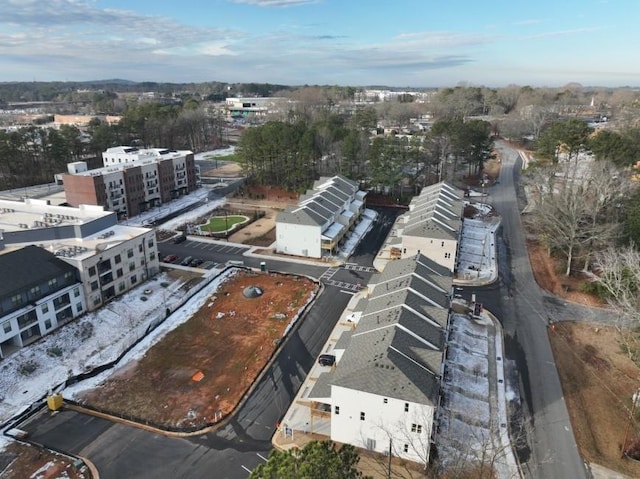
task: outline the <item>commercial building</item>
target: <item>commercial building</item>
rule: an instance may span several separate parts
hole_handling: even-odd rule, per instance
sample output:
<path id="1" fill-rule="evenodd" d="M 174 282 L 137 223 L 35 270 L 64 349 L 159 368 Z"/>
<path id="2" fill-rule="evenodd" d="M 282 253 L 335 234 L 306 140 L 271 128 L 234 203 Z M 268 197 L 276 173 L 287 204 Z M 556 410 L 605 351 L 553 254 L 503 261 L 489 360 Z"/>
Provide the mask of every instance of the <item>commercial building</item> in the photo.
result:
<path id="1" fill-rule="evenodd" d="M 429 460 L 434 428 L 434 416 L 439 403 L 448 325 L 452 280 L 449 270 L 422 255 L 412 257 L 390 262 L 382 273 L 373 277 L 369 287 L 369 296 L 360 302 L 349 320 L 355 325 L 353 329 L 345 330 L 329 352 L 337 357 L 335 369 L 321 374 L 307 397 L 313 415 L 319 416 L 315 421 L 330 420 L 330 439 L 380 453 L 388 453 L 415 462 L 426 464 Z"/>
<path id="2" fill-rule="evenodd" d="M 20 249 L 0 255 L 0 270 L 4 272 L 0 277 L 0 358 L 3 358 L 43 336 L 65 323 L 84 313 L 87 308 L 84 293 L 78 272 L 75 267 L 42 248 L 35 246 L 27 246 Z"/>
<path id="3" fill-rule="evenodd" d="M 67 202 L 70 206 L 78 206 L 82 204 L 100 205 L 109 210 L 116 212 L 119 218 L 133 217 L 147 210 L 192 192 L 200 185 L 199 173 L 191 151 L 179 151 L 155 148 L 151 149 L 140 149 L 133 147 L 118 146 L 103 152 L 103 168 L 88 170 L 85 162 L 68 163 L 68 173 L 61 175 Z"/>
<path id="4" fill-rule="evenodd" d="M 92 205 L 81 205 L 77 208 L 50 205 L 44 200 L 28 199 L 23 202 L 0 200 L 0 255 L 34 245 L 40 247 L 76 269 L 81 282 L 87 310 L 91 311 L 100 307 L 112 298 L 122 294 L 159 272 L 159 262 L 155 234 L 152 229 L 119 225 L 115 212 L 104 211 L 104 207 Z"/>
<path id="5" fill-rule="evenodd" d="M 312 189 L 307 191 L 301 198 L 297 206 L 289 207 L 276 216 L 276 251 L 279 253 L 316 258 L 332 254 L 349 232 L 359 221 L 364 210 L 364 200 L 367 192 L 360 191 L 357 183 L 339 175 L 332 177 L 323 177 L 315 182 Z"/>

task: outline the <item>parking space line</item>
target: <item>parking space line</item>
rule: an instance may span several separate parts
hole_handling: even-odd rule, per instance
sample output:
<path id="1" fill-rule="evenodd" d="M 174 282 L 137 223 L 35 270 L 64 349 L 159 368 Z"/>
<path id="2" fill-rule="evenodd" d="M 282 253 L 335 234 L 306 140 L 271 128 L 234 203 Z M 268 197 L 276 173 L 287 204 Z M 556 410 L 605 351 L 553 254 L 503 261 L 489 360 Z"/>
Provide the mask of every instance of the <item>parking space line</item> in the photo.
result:
<path id="1" fill-rule="evenodd" d="M 240 465 L 242 469 L 243 468 L 246 471 L 250 473 L 252 472 L 252 470 L 248 468 L 243 465 Z"/>
<path id="2" fill-rule="evenodd" d="M 259 453 L 256 453 L 258 457 L 259 457 L 266 462 L 268 462 L 268 459 L 264 457 L 264 456 Z"/>

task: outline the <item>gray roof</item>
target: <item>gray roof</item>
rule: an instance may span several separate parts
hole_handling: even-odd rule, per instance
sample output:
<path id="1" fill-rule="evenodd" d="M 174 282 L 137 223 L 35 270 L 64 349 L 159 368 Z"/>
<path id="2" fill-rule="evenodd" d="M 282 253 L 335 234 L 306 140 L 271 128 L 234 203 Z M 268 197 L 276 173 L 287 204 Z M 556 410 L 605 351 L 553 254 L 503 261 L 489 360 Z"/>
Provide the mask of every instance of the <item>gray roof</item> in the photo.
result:
<path id="1" fill-rule="evenodd" d="M 76 268 L 57 257 L 52 253 L 35 245 L 31 245 L 23 248 L 0 255 L 0 269 L 3 273 L 0 277 L 0 298 L 10 297 L 56 277 L 63 275 L 67 272 L 77 272 Z"/>
<path id="2" fill-rule="evenodd" d="M 297 206 L 288 208 L 283 212 L 278 213 L 275 223 L 290 223 L 304 225 L 312 225 L 323 226 L 329 221 L 333 222 L 343 210 L 346 204 L 355 194 L 359 190 L 358 184 L 338 175 L 330 178 L 324 177 L 314 183 L 314 190 L 309 190 L 301 198 Z"/>
<path id="3" fill-rule="evenodd" d="M 383 396 L 396 398 L 418 403 L 436 405 L 439 388 L 439 369 L 435 367 L 442 362 L 442 352 L 425 346 L 402 328 L 394 327 L 387 327 L 352 336 L 351 346 L 346 350 L 334 372 L 331 384 Z"/>
<path id="4" fill-rule="evenodd" d="M 343 350 L 349 345 L 350 339 L 354 331 L 350 330 L 345 330 L 340 336 L 338 340 L 334 346 L 334 349 Z"/>
<path id="5" fill-rule="evenodd" d="M 308 399 L 323 399 L 331 397 L 331 384 L 333 377 L 333 372 L 323 372 L 318 376 L 312 389 L 307 396 Z"/>
<path id="6" fill-rule="evenodd" d="M 418 196 L 413 198 L 410 204 L 410 211 L 404 215 L 404 222 L 403 235 L 406 235 L 438 239 L 457 239 L 461 227 L 464 203 L 461 191 L 443 182 L 424 188 Z"/>
<path id="7" fill-rule="evenodd" d="M 388 263 L 383 272 L 375 277 L 377 281 L 357 326 L 351 334 L 348 346 L 336 367 L 332 381 L 334 385 L 413 402 L 436 405 L 440 383 L 440 374 L 445 344 L 445 330 L 448 319 L 448 288 L 441 287 L 451 283 L 450 272 L 429 260 L 422 254 Z M 447 274 L 441 277 L 440 272 Z"/>

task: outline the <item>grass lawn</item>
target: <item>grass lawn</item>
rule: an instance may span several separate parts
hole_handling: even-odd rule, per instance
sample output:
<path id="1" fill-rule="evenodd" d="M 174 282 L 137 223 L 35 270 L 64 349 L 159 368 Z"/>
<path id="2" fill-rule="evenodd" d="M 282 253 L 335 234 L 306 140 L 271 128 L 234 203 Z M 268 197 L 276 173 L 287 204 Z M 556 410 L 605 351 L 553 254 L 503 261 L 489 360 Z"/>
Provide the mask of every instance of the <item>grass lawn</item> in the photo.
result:
<path id="1" fill-rule="evenodd" d="M 230 215 L 226 216 L 218 216 L 210 218 L 208 223 L 200 228 L 206 231 L 215 232 L 213 233 L 223 232 L 228 229 L 232 229 L 234 225 L 248 221 L 248 217 L 239 215 Z"/>

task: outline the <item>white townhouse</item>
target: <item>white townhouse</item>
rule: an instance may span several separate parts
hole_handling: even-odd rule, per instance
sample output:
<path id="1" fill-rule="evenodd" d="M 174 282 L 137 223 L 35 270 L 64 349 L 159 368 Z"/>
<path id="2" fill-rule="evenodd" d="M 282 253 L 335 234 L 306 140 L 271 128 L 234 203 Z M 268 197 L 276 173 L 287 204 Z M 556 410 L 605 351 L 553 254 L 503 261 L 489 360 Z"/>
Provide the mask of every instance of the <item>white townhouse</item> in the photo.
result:
<path id="1" fill-rule="evenodd" d="M 276 252 L 286 254 L 316 258 L 320 258 L 324 255 L 332 254 L 348 232 L 353 229 L 358 222 L 364 210 L 364 200 L 367 192 L 360 191 L 357 183 L 339 175 L 330 178 L 322 177 L 314 183 L 313 189 L 309 190 L 301 197 L 297 206 L 289 207 L 276 216 Z"/>
<path id="2" fill-rule="evenodd" d="M 387 238 L 380 254 L 393 259 L 410 257 L 418 254 L 422 254 L 453 272 L 455 268 L 464 210 L 464 196 L 463 191 L 443 182 L 423 188 L 419 196 L 414 197 L 409 205 L 409 211 L 398 218 Z"/>
<path id="3" fill-rule="evenodd" d="M 392 455 L 421 464 L 428 463 L 433 435 L 434 418 L 440 399 L 440 388 L 445 353 L 452 279 L 449 271 L 421 254 L 389 263 L 383 272 L 372 279 L 369 298 L 360 302 L 352 317 L 357 323 L 354 329 L 344 332 L 331 351 L 337 358 L 335 369 L 320 375 L 307 398 L 320 410 L 330 410 L 330 436 L 332 440 L 381 453 L 391 451 Z"/>

